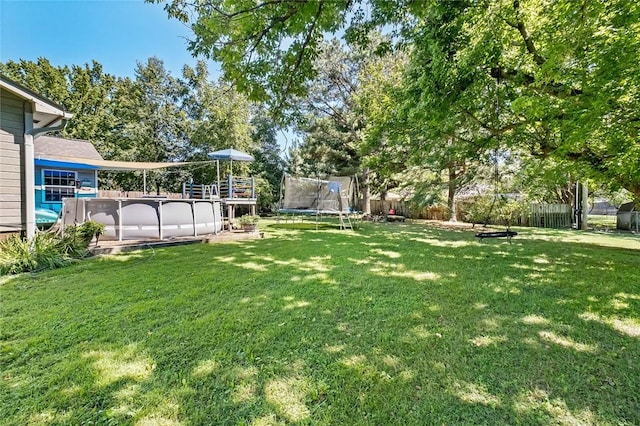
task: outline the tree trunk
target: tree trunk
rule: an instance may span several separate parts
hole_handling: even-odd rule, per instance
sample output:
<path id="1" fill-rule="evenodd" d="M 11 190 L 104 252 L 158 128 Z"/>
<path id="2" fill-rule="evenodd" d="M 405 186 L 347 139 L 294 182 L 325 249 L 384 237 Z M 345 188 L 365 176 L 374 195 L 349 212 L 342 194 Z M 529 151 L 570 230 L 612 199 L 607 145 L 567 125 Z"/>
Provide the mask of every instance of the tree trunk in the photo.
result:
<path id="1" fill-rule="evenodd" d="M 371 215 L 371 202 L 370 204 L 371 199 L 369 181 L 369 169 L 365 168 L 363 172 L 363 176 L 362 199 L 362 207 L 364 215 Z"/>
<path id="2" fill-rule="evenodd" d="M 455 166 L 451 165 L 448 170 L 449 174 L 448 187 L 448 196 L 447 203 L 450 213 L 450 222 L 457 222 L 457 212 L 455 200 L 456 190 L 456 175 Z"/>
<path id="3" fill-rule="evenodd" d="M 640 184 L 630 184 L 624 187 L 626 189 L 630 192 L 631 192 L 633 200 L 637 203 L 640 203 Z"/>
<path id="4" fill-rule="evenodd" d="M 386 219 L 388 215 L 388 210 L 386 198 L 387 194 L 387 191 L 385 187 L 385 190 L 382 191 L 380 195 L 380 197 L 382 204 L 382 209 L 383 211 L 381 213 Z"/>
<path id="5" fill-rule="evenodd" d="M 588 184 L 582 184 L 582 198 L 581 202 L 582 206 L 582 216 L 581 229 L 587 232 L 588 228 Z"/>

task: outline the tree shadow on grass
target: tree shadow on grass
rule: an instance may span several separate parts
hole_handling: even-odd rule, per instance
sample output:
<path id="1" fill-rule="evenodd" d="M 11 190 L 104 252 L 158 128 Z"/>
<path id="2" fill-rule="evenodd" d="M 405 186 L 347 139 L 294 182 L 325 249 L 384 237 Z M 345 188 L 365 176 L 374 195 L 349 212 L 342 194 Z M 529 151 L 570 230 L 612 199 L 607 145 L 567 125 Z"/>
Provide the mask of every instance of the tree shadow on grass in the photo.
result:
<path id="1" fill-rule="evenodd" d="M 2 364 L 2 416 L 10 423 L 193 424 L 640 424 L 639 406 L 640 296 L 638 289 L 637 252 L 577 243 L 556 243 L 536 239 L 507 242 L 478 243 L 470 233 L 403 225 L 392 227 L 367 226 L 358 231 L 282 231 L 262 240 L 228 244 L 185 246 L 96 259 L 67 269 L 18 279 L 3 287 Z"/>

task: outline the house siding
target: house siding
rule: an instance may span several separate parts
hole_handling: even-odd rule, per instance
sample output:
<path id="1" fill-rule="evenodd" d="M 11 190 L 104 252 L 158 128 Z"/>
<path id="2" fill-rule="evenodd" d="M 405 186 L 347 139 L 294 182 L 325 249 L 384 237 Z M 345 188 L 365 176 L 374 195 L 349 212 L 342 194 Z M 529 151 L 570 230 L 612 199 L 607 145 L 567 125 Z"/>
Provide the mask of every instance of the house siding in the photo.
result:
<path id="1" fill-rule="evenodd" d="M 24 165 L 24 149 L 25 113 L 30 112 L 31 106 L 18 97 L 7 91 L 0 89 L 0 157 L 1 161 L 0 180 L 0 233 L 23 231 L 26 227 L 25 204 L 25 192 L 23 175 Z"/>

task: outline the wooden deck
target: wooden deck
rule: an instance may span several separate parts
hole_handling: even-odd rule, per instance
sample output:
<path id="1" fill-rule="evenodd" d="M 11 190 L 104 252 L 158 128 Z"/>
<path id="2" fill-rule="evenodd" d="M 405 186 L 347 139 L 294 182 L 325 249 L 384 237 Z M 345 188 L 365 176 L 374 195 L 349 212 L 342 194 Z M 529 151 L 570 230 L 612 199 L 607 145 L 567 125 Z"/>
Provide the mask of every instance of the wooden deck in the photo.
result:
<path id="1" fill-rule="evenodd" d="M 221 242 L 240 241 L 264 238 L 264 232 L 223 231 L 216 235 L 210 235 L 195 237 L 180 237 L 164 240 L 140 240 L 118 241 L 100 241 L 98 245 L 89 247 L 90 255 L 103 255 L 114 254 L 143 249 L 151 249 L 190 244 L 200 244 L 202 243 L 213 244 Z"/>

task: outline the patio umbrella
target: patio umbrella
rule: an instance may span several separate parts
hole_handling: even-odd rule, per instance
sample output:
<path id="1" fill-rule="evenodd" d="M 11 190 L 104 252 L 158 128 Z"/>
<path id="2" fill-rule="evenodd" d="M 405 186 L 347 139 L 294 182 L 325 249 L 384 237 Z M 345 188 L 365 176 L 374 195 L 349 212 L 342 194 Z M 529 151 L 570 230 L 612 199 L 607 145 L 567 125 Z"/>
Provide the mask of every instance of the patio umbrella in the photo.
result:
<path id="1" fill-rule="evenodd" d="M 255 159 L 250 155 L 232 148 L 228 148 L 223 150 L 215 151 L 208 154 L 209 159 L 224 160 L 229 160 L 233 161 L 234 160 L 238 161 L 251 162 Z"/>
<path id="2" fill-rule="evenodd" d="M 251 162 L 255 160 L 251 155 L 238 150 L 231 148 L 227 148 L 229 149 L 220 150 L 208 153 L 208 158 L 216 160 L 217 172 L 218 186 L 220 186 L 219 160 L 230 160 L 230 174 L 233 175 L 232 171 L 233 161 Z"/>

